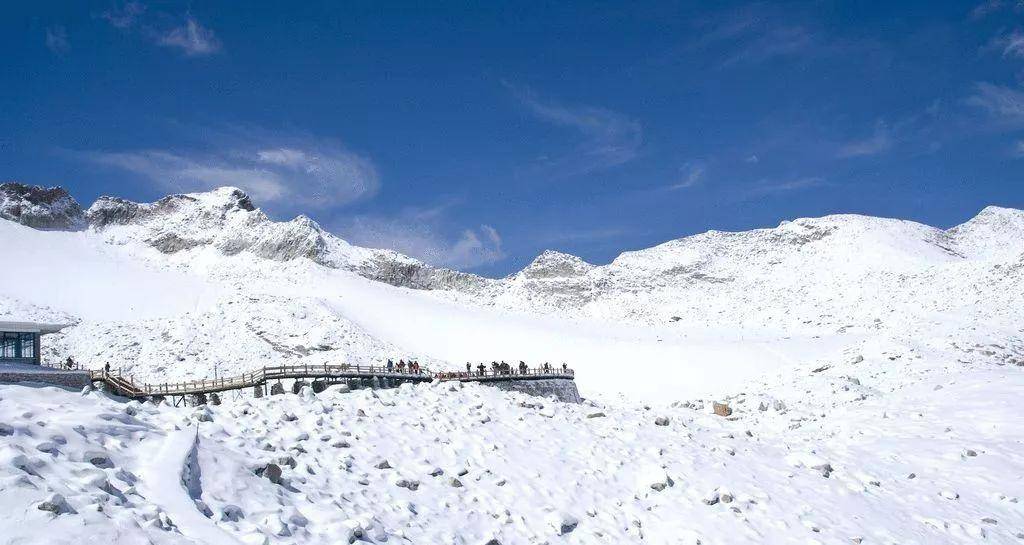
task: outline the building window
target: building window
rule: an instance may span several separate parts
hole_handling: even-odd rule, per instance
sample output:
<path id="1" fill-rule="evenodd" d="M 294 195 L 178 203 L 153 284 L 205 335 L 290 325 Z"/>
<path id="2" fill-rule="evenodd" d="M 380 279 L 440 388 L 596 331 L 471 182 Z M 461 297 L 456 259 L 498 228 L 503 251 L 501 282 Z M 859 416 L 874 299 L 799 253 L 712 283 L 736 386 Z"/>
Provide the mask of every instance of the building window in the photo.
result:
<path id="1" fill-rule="evenodd" d="M 2 333 L 2 344 L 0 344 L 0 357 L 7 359 L 12 359 L 17 358 L 19 335 L 18 333 L 4 332 L 6 333 Z"/>
<path id="2" fill-rule="evenodd" d="M 36 333 L 21 333 L 20 338 L 21 344 L 20 349 L 20 357 L 27 359 L 34 359 L 35 355 L 35 345 Z"/>

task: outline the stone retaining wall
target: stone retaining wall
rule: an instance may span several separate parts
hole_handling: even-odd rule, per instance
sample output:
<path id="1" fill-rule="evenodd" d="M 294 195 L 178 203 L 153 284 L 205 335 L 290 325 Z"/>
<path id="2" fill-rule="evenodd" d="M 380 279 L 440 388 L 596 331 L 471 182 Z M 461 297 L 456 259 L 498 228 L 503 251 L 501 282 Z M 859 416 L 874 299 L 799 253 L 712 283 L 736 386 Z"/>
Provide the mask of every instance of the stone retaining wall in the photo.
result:
<path id="1" fill-rule="evenodd" d="M 570 403 L 578 403 L 582 401 L 574 381 L 569 379 L 541 379 L 539 380 L 517 380 L 480 382 L 482 384 L 495 387 L 504 390 L 516 391 L 539 397 L 555 396 L 560 401 Z"/>
<path id="2" fill-rule="evenodd" d="M 89 372 L 73 371 L 22 371 L 0 370 L 0 383 L 36 383 L 45 384 L 75 389 L 81 389 L 91 384 Z"/>

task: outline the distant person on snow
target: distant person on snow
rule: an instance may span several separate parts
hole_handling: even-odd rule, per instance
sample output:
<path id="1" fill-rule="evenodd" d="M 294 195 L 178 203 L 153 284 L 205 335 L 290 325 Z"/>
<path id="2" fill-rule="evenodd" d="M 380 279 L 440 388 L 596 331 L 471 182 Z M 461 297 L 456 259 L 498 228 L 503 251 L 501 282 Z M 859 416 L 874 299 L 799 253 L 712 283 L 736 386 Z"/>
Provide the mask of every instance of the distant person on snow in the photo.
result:
<path id="1" fill-rule="evenodd" d="M 109 362 L 106 362 L 104 368 L 105 375 L 110 373 L 110 366 Z"/>

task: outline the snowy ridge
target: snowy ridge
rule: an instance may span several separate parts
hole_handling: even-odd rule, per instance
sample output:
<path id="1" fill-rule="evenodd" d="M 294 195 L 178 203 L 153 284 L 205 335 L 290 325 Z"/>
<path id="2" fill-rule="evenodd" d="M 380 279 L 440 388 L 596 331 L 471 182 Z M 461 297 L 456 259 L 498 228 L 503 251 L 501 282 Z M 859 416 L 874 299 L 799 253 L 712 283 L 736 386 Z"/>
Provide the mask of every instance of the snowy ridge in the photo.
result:
<path id="1" fill-rule="evenodd" d="M 79 204 L 62 188 L 57 187 L 45 188 L 12 182 L 0 184 L 0 218 L 44 230 L 74 230 L 84 228 L 85 222 L 83 212 Z"/>
<path id="2" fill-rule="evenodd" d="M 44 359 L 60 362 L 70 355 L 87 366 L 115 365 L 144 379 L 197 379 L 269 365 L 311 363 L 378 363 L 385 357 L 416 357 L 435 366 L 462 367 L 466 361 L 564 361 L 578 370 L 581 393 L 623 392 L 663 399 L 723 388 L 796 363 L 836 357 L 837 352 L 878 335 L 899 339 L 930 332 L 964 343 L 987 341 L 1017 331 L 1024 300 L 1024 212 L 992 206 L 967 223 L 946 231 L 908 221 L 851 215 L 796 219 L 774 228 L 732 233 L 713 231 L 622 254 L 610 264 L 595 266 L 571 255 L 548 251 L 518 274 L 497 281 L 432 267 L 394 252 L 354 247 L 302 216 L 286 222 L 272 221 L 239 189 L 223 188 L 209 192 L 171 196 L 145 205 L 105 196 L 85 212 L 89 227 L 85 232 L 41 232 L 0 220 L 0 234 L 41 258 L 0 270 L 0 315 L 76 324 L 44 345 Z M 661 382 L 617 373 L 619 366 L 633 362 L 660 369 Z"/>
<path id="3" fill-rule="evenodd" d="M 245 193 L 234 187 L 224 187 L 205 193 L 171 195 L 153 203 L 137 203 L 113 197 L 102 197 L 86 211 L 90 229 L 103 235 L 108 242 L 119 244 L 134 242 L 146 244 L 166 254 L 183 253 L 188 260 L 190 250 L 212 248 L 226 256 L 247 253 L 263 259 L 286 261 L 304 258 L 324 266 L 352 271 L 371 279 L 399 286 L 427 289 L 471 284 L 482 279 L 454 271 L 435 268 L 393 251 L 372 249 L 354 246 L 322 229 L 314 220 L 302 215 L 286 222 L 272 221 L 256 207 Z"/>
<path id="4" fill-rule="evenodd" d="M 972 311 L 986 311 L 945 291 L 951 286 L 992 297 L 993 313 L 1001 312 L 1021 302 L 1020 292 L 1010 289 L 1021 282 L 1020 273 L 1005 269 L 997 276 L 987 272 L 998 264 L 1019 262 L 1024 253 L 1024 211 L 990 207 L 967 223 L 946 231 L 908 221 L 849 215 L 797 219 L 774 228 L 735 233 L 709 232 L 676 240 L 649 249 L 623 253 L 609 265 L 580 269 L 576 273 L 537 278 L 527 274 L 516 275 L 488 292 L 491 302 L 509 308 L 520 306 L 524 300 L 544 311 L 567 310 L 612 320 L 662 324 L 670 320 L 735 327 L 800 329 L 809 324 L 838 328 L 852 324 L 864 324 L 888 317 L 919 318 L 923 313 L 952 310 L 966 303 Z"/>

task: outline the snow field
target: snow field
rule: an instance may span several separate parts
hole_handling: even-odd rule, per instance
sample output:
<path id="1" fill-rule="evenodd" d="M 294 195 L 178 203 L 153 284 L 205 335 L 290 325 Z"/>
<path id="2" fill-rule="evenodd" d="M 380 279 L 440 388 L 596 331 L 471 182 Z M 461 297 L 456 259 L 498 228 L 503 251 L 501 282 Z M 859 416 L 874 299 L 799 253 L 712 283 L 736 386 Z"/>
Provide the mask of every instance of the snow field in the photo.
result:
<path id="1" fill-rule="evenodd" d="M 820 405 L 814 400 L 759 404 L 755 395 L 732 399 L 732 417 L 710 415 L 710 399 L 657 408 L 617 403 L 569 405 L 472 384 L 435 383 L 388 390 L 289 394 L 256 400 L 225 400 L 225 405 L 191 408 L 115 403 L 97 392 L 83 396 L 50 388 L 0 387 L 0 433 L 6 433 L 0 474 L 5 512 L 17 514 L 0 527 L 31 542 L 53 542 L 40 533 L 22 530 L 38 520 L 57 530 L 83 518 L 98 529 L 170 544 L 183 535 L 202 543 L 225 542 L 207 537 L 223 531 L 244 543 L 338 543 L 348 538 L 374 543 L 713 543 L 1016 543 L 1024 531 L 1024 456 L 1019 451 L 1024 417 L 1012 409 L 1024 380 L 1015 367 L 930 374 L 894 392 Z M 54 514 L 36 507 L 57 492 L 76 513 Z M 180 483 L 182 467 L 192 456 L 198 476 L 189 488 Z M 257 474 L 269 464 L 280 467 L 280 479 Z M 39 450 L 54 434 L 66 436 L 67 442 Z M 821 374 L 804 381 L 805 386 L 834 380 Z M 846 374 L 851 366 L 884 365 L 869 360 L 834 370 Z M 110 467 L 97 467 L 88 456 L 108 458 Z M 195 426 L 199 429 L 196 453 L 190 453 Z M 199 502 L 188 503 L 188 489 Z"/>

